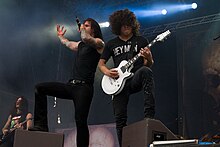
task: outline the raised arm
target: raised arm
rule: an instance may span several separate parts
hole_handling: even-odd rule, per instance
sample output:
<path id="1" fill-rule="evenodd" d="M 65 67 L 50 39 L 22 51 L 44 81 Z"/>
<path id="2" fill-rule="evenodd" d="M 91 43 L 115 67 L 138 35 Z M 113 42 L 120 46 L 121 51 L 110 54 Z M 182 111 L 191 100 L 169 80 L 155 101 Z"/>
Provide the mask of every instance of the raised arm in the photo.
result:
<path id="1" fill-rule="evenodd" d="M 79 42 L 71 41 L 70 41 L 64 37 L 64 36 L 66 32 L 66 30 L 63 25 L 62 27 L 59 25 L 57 25 L 57 35 L 59 38 L 62 44 L 66 45 L 68 48 L 74 51 L 77 51 L 78 49 L 78 45 L 80 41 Z"/>

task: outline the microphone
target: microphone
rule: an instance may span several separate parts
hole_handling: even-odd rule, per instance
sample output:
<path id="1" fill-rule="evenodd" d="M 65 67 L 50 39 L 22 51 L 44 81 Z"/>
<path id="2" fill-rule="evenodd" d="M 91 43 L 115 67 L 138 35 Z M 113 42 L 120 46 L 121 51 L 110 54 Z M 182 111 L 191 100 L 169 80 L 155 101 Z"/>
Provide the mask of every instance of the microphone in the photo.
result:
<path id="1" fill-rule="evenodd" d="M 77 16 L 76 17 L 76 22 L 78 26 L 79 31 L 80 30 L 81 24 Z"/>

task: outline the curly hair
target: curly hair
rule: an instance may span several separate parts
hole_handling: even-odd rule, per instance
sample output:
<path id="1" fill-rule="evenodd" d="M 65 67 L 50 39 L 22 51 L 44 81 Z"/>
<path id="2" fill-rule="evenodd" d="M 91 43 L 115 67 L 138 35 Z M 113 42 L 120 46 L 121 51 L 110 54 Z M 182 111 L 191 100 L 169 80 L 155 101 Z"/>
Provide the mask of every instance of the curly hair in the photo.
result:
<path id="1" fill-rule="evenodd" d="M 109 20 L 112 31 L 112 33 L 116 35 L 120 35 L 121 29 L 121 28 L 123 25 L 130 26 L 132 27 L 132 31 L 134 35 L 138 35 L 139 33 L 140 26 L 139 22 L 138 22 L 136 17 L 135 14 L 128 9 L 123 9 L 125 10 L 119 10 L 115 12 L 111 15 L 110 14 Z"/>
<path id="2" fill-rule="evenodd" d="M 84 20 L 83 24 L 84 23 L 87 21 L 89 21 L 91 24 L 91 29 L 95 30 L 94 31 L 94 36 L 95 38 L 99 38 L 103 40 L 103 38 L 100 26 L 99 25 L 95 20 L 91 18 L 86 18 L 88 19 Z"/>

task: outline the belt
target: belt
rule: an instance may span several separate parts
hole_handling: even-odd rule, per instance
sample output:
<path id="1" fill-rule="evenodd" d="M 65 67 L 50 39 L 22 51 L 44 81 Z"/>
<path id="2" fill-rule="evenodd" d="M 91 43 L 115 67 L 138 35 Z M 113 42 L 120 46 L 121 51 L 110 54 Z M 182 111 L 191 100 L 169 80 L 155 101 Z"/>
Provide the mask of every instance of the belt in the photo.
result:
<path id="1" fill-rule="evenodd" d="M 69 82 L 73 84 L 85 84 L 86 82 L 82 80 L 70 80 Z"/>

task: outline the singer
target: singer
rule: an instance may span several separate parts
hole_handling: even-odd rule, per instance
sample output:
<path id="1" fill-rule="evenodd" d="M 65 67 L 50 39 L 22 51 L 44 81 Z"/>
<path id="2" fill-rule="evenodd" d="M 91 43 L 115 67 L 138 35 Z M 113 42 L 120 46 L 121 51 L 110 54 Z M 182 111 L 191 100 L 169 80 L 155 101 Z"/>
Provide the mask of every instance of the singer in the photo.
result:
<path id="1" fill-rule="evenodd" d="M 66 30 L 63 26 L 57 25 L 57 35 L 62 44 L 63 44 L 71 50 L 76 53 L 73 70 L 73 75 L 67 83 L 53 82 L 48 82 L 37 84 L 35 87 L 35 104 L 34 121 L 35 127 L 28 130 L 35 131 L 48 131 L 47 106 L 47 96 L 51 96 L 63 99 L 68 99 L 74 101 L 75 111 L 75 121 L 77 129 L 77 137 L 76 139 L 77 143 L 77 147 L 89 147 L 89 132 L 87 122 L 88 115 L 93 96 L 94 89 L 93 88 L 94 79 L 97 66 L 99 59 L 104 47 L 104 44 L 101 30 L 99 25 L 93 18 L 87 18 L 84 22 L 80 27 L 81 41 L 70 41 L 64 37 Z"/>

